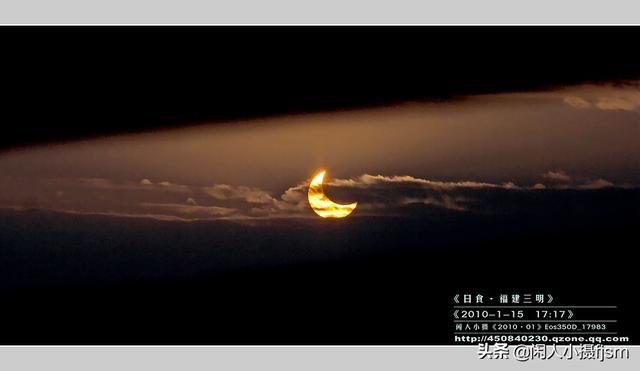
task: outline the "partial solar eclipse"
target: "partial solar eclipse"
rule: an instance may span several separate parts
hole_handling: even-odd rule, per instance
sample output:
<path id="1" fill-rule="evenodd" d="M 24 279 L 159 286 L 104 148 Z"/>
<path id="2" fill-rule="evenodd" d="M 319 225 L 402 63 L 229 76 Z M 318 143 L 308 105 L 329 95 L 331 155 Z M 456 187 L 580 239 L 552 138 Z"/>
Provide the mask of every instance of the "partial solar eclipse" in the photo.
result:
<path id="1" fill-rule="evenodd" d="M 336 203 L 332 201 L 324 194 L 323 187 L 323 182 L 326 171 L 320 171 L 312 180 L 309 186 L 308 195 L 308 200 L 311 207 L 316 214 L 324 218 L 344 218 L 353 212 L 357 205 L 357 202 L 345 205 Z"/>

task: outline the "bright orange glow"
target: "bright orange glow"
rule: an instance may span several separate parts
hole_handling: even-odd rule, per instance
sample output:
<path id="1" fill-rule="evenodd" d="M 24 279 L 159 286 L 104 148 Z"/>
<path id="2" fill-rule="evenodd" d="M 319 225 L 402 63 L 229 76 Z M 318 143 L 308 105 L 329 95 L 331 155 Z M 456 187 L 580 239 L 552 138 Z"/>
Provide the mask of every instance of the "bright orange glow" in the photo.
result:
<path id="1" fill-rule="evenodd" d="M 345 205 L 335 203 L 328 198 L 324 193 L 322 184 L 326 171 L 322 171 L 314 177 L 309 186 L 308 195 L 309 204 L 316 214 L 324 218 L 343 218 L 349 215 L 356 208 L 357 202 Z"/>

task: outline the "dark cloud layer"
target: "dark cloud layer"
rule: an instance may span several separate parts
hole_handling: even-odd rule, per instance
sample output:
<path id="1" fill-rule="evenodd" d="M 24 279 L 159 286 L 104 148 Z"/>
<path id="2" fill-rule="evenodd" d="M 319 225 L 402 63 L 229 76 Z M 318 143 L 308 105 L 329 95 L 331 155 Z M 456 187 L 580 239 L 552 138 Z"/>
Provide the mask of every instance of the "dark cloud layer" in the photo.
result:
<path id="1" fill-rule="evenodd" d="M 364 207 L 351 217 L 339 221 L 318 218 L 306 207 L 298 211 L 294 200 L 273 199 L 290 206 L 287 213 L 276 205 L 269 206 L 278 211 L 261 210 L 266 214 L 256 214 L 248 204 L 234 209 L 217 206 L 202 206 L 183 203 L 145 203 L 134 213 L 111 211 L 86 211 L 21 209 L 17 210 L 0 209 L 0 262 L 6 263 L 16 256 L 24 256 L 19 269 L 9 264 L 0 274 L 12 279 L 0 280 L 0 285 L 50 285 L 77 280 L 79 276 L 99 281 L 134 280 L 141 276 L 149 279 L 226 271 L 261 266 L 280 266 L 312 261 L 323 261 L 418 249 L 430 254 L 439 248 L 455 246 L 488 246 L 490 252 L 495 246 L 487 241 L 518 239 L 520 243 L 542 248 L 580 250 L 581 246 L 568 238 L 557 247 L 555 237 L 560 233 L 588 241 L 584 234 L 597 230 L 612 238 L 618 238 L 616 230 L 622 227 L 634 232 L 640 218 L 640 190 L 609 187 L 598 189 L 540 189 L 468 182 L 461 183 L 435 182 L 404 177 L 363 176 L 355 179 L 340 179 L 326 186 L 333 191 L 360 197 Z M 536 236 L 538 243 L 527 241 L 528 236 Z M 519 252 L 520 245 L 506 246 Z M 86 272 L 86 265 L 94 267 Z"/>

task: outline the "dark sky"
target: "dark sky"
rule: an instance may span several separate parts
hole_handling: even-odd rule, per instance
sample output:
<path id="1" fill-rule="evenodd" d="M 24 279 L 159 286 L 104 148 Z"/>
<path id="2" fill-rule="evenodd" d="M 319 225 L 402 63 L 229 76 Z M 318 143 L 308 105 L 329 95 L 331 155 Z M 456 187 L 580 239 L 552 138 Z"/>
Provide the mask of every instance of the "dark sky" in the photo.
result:
<path id="1" fill-rule="evenodd" d="M 4 147 L 37 142 L 234 118 L 371 105 L 399 101 L 511 90 L 527 90 L 582 82 L 637 78 L 640 74 L 634 42 L 640 38 L 640 29 L 630 27 L 253 27 L 3 27 L 0 32 L 3 42 L 2 74 L 4 95 L 2 113 L 3 133 L 0 145 Z"/>

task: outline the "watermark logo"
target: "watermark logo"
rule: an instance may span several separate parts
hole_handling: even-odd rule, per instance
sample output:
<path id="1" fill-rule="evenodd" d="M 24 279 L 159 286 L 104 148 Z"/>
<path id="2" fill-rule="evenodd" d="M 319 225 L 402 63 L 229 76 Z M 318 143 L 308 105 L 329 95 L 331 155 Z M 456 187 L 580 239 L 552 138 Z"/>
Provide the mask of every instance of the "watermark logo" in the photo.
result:
<path id="1" fill-rule="evenodd" d="M 554 344 L 549 345 L 545 344 L 523 344 L 510 346 L 506 343 L 497 343 L 493 344 L 485 343 L 478 344 L 478 359 L 513 359 L 522 362 L 538 359 L 545 360 L 554 358 L 566 360 L 592 360 L 601 362 L 614 359 L 630 359 L 629 348 L 617 346 L 609 346 L 601 344 L 581 344 L 577 345 L 571 344 L 564 345 Z"/>

